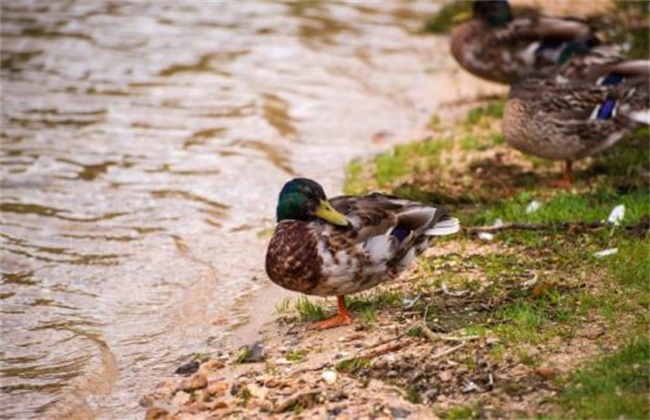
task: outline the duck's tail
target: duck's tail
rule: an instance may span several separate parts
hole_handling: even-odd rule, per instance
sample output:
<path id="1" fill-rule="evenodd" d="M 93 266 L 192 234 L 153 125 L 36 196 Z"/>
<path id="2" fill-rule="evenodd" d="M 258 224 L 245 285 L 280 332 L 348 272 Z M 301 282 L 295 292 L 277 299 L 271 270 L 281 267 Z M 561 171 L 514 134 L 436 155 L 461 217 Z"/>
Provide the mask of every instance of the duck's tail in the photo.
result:
<path id="1" fill-rule="evenodd" d="M 631 112 L 627 114 L 627 117 L 631 119 L 632 120 L 645 125 L 650 125 L 650 112 L 649 108 L 644 110 Z"/>
<path id="2" fill-rule="evenodd" d="M 460 229 L 460 223 L 458 219 L 451 217 L 447 216 L 447 217 L 435 223 L 431 228 L 427 229 L 424 233 L 429 236 L 443 236 L 452 234 L 457 233 Z"/>

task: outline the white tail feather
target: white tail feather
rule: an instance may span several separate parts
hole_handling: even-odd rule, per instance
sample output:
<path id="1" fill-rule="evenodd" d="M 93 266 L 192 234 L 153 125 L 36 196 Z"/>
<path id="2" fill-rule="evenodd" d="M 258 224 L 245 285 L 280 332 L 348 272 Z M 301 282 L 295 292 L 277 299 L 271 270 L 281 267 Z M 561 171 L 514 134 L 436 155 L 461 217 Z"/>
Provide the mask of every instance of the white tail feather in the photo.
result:
<path id="1" fill-rule="evenodd" d="M 650 125 L 650 110 L 646 110 L 630 112 L 631 113 L 626 114 L 627 117 L 635 121 L 646 125 Z"/>
<path id="2" fill-rule="evenodd" d="M 425 231 L 425 234 L 431 236 L 443 236 L 452 234 L 458 232 L 460 229 L 460 223 L 458 219 L 454 218 L 450 218 L 437 223 L 433 227 Z"/>

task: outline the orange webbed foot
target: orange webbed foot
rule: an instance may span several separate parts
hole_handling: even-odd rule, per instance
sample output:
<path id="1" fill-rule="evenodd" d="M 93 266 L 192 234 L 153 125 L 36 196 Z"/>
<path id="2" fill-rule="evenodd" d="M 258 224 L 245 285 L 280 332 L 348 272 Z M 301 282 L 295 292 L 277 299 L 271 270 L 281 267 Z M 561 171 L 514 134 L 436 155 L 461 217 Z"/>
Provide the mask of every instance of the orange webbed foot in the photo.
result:
<path id="1" fill-rule="evenodd" d="M 347 309 L 344 296 L 340 295 L 341 296 L 337 296 L 338 311 L 337 315 L 329 319 L 312 323 L 307 326 L 307 329 L 311 329 L 322 330 L 336 327 L 344 325 L 348 325 L 352 323 L 353 319 L 352 313 Z"/>
<path id="2" fill-rule="evenodd" d="M 337 314 L 337 315 L 329 319 L 312 323 L 307 326 L 307 329 L 314 330 L 322 330 L 336 327 L 344 325 L 348 325 L 352 323 L 353 319 L 351 316 L 341 315 L 343 314 Z"/>

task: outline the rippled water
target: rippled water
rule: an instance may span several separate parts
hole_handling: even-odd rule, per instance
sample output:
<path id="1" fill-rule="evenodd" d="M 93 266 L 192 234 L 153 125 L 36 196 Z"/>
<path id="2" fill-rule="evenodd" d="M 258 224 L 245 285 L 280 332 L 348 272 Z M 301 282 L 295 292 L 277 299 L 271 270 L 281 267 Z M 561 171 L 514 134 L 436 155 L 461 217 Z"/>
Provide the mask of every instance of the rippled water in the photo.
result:
<path id="1" fill-rule="evenodd" d="M 162 376 L 171 373 L 181 357 L 196 351 L 218 351 L 230 328 L 248 317 L 245 296 L 267 285 L 262 265 L 266 238 L 259 233 L 272 226 L 277 191 L 288 178 L 299 173 L 320 180 L 331 194 L 339 193 L 343 165 L 352 157 L 371 153 L 413 133 L 441 100 L 456 94 L 436 87 L 436 77 L 451 67 L 444 40 L 413 35 L 413 30 L 438 6 L 428 2 L 380 2 L 337 5 L 324 3 L 24 1 L 12 0 L 2 2 L 2 239 L 0 300 L 2 315 L 2 417 L 17 418 L 75 414 L 80 417 L 137 418 L 144 414 L 137 401 Z M 384 131 L 393 133 L 392 140 L 376 145 L 372 135 Z"/>

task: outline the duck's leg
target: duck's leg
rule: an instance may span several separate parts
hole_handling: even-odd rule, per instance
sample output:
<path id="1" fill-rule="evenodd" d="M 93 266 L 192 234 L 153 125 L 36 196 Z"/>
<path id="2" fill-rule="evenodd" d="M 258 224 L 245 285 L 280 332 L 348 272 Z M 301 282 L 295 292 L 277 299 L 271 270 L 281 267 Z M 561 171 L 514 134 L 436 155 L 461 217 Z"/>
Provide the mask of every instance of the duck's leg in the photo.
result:
<path id="1" fill-rule="evenodd" d="M 572 166 L 572 161 L 570 160 L 566 160 L 565 163 L 565 168 L 563 177 L 562 181 L 562 185 L 566 188 L 567 188 L 571 187 L 573 183 Z"/>
<path id="2" fill-rule="evenodd" d="M 563 178 L 560 180 L 555 180 L 550 182 L 550 186 L 562 188 L 566 189 L 571 188 L 573 184 L 572 165 L 572 161 L 566 160 L 563 174 Z"/>
<path id="3" fill-rule="evenodd" d="M 338 312 L 336 316 L 332 318 L 323 321 L 315 322 L 311 324 L 306 328 L 311 329 L 319 329 L 319 330 L 331 328 L 343 325 L 347 325 L 352 322 L 353 316 L 351 312 L 347 308 L 345 302 L 345 296 L 340 294 L 337 298 L 337 302 Z"/>

